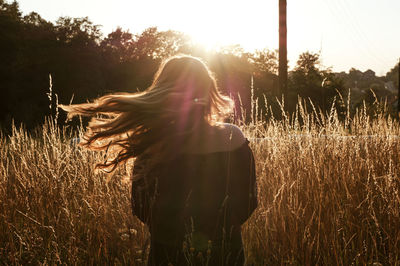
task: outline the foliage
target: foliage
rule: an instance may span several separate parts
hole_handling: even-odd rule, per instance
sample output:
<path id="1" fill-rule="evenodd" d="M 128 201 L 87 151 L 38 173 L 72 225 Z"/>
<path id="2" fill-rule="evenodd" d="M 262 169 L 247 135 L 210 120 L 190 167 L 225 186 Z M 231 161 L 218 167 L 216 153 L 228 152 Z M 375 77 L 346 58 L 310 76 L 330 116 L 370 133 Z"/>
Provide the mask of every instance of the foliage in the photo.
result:
<path id="1" fill-rule="evenodd" d="M 278 63 L 277 52 L 266 49 L 256 51 L 252 53 L 246 52 L 239 44 L 223 47 L 217 51 L 210 52 L 193 43 L 185 34 L 171 30 L 161 31 L 154 27 L 149 28 L 137 34 L 118 28 L 106 36 L 102 35 L 100 26 L 90 21 L 88 17 L 79 18 L 61 17 L 53 24 L 34 12 L 22 17 L 17 1 L 8 4 L 5 0 L 0 0 L 0 87 L 2 94 L 0 101 L 0 127 L 10 134 L 13 120 L 16 124 L 23 123 L 30 130 L 43 123 L 43 117 L 55 112 L 48 109 L 47 96 L 50 73 L 53 81 L 53 96 L 57 95 L 59 103 L 68 104 L 72 99 L 76 102 L 84 102 L 104 94 L 119 91 L 134 92 L 146 89 L 152 83 L 152 78 L 159 64 L 164 58 L 180 53 L 185 53 L 204 58 L 215 73 L 221 89 L 233 98 L 239 111 L 236 117 L 250 117 L 250 103 L 253 97 L 258 100 L 259 111 L 268 119 L 265 100 L 271 104 L 272 112 L 279 115 L 280 106 L 275 101 L 282 96 L 278 86 L 277 69 Z M 329 111 L 333 103 L 340 112 L 349 89 L 352 95 L 351 109 L 362 106 L 364 101 L 368 104 L 374 104 L 374 99 L 369 92 L 371 88 L 378 100 L 386 100 L 394 111 L 396 96 L 388 89 L 387 82 L 397 82 L 395 67 L 384 78 L 376 77 L 374 72 L 369 70 L 362 72 L 352 68 L 349 73 L 336 73 L 319 65 L 319 54 L 307 52 L 300 55 L 296 68 L 289 72 L 289 93 L 286 105 L 289 111 L 293 113 L 298 96 L 311 99 L 316 107 L 324 112 Z M 59 124 L 66 118 L 61 114 Z M 253 87 L 253 94 L 248 88 Z"/>
<path id="2" fill-rule="evenodd" d="M 400 62 L 394 66 L 386 75 L 385 77 L 386 81 L 395 83 L 394 84 L 395 88 L 398 88 L 399 86 L 399 66 Z"/>
<path id="3" fill-rule="evenodd" d="M 291 106 L 294 106 L 293 102 L 297 102 L 298 96 L 311 100 L 317 108 L 319 108 L 324 112 L 329 110 L 334 102 L 338 103 L 339 101 L 338 93 L 343 93 L 343 83 L 334 75 L 330 69 L 322 69 L 319 65 L 319 59 L 320 55 L 316 53 L 306 52 L 299 56 L 299 60 L 297 61 L 297 65 L 292 73 L 290 73 L 289 77 L 288 92 L 289 90 L 288 101 Z M 340 108 L 339 104 L 336 108 Z"/>
<path id="4" fill-rule="evenodd" d="M 250 59 L 254 66 L 255 70 L 255 71 L 260 72 L 273 74 L 277 75 L 278 73 L 278 51 L 271 51 L 267 49 L 262 49 L 264 50 L 257 50 L 253 53 L 255 54 L 250 54 Z"/>

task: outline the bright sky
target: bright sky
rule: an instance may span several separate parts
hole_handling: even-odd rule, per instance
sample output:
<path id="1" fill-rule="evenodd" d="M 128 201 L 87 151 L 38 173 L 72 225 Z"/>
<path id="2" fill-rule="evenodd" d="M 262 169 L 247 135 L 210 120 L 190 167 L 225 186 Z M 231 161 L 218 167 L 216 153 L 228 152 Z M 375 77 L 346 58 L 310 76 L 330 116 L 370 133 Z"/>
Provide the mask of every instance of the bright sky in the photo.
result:
<path id="1" fill-rule="evenodd" d="M 207 46 L 218 45 L 239 44 L 246 50 L 267 48 L 278 49 L 278 0 L 177 0 L 18 0 L 20 7 L 24 14 L 34 11 L 38 13 L 44 18 L 53 22 L 60 16 L 81 17 L 88 16 L 92 23 L 102 25 L 102 34 L 107 35 L 119 26 L 133 33 L 141 33 L 145 28 L 156 26 L 161 30 L 171 29 L 187 33 Z M 290 67 L 294 66 L 300 53 L 307 51 L 315 52 L 322 51 L 322 64 L 326 67 L 332 67 L 334 71 L 347 71 L 352 67 L 362 70 L 372 69 L 379 75 L 384 75 L 397 63 L 400 56 L 400 0 L 288 0 L 288 57 Z"/>

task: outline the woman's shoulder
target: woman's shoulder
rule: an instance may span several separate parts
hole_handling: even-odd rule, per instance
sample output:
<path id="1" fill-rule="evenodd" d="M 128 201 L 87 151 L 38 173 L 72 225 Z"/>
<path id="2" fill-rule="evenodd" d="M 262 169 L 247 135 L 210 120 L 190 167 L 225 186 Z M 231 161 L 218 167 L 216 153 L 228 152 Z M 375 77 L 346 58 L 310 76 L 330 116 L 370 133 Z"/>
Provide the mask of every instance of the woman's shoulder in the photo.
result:
<path id="1" fill-rule="evenodd" d="M 247 141 L 243 133 L 239 127 L 235 125 L 227 123 L 218 123 L 218 124 L 211 126 L 202 137 L 200 141 L 194 141 L 188 148 L 190 149 L 185 153 L 203 154 L 207 154 L 221 152 L 229 152 L 237 149 L 244 145 Z"/>
<path id="2" fill-rule="evenodd" d="M 221 135 L 221 139 L 225 141 L 227 146 L 226 149 L 230 150 L 242 146 L 246 141 L 247 140 L 242 131 L 239 127 L 233 124 L 227 123 L 221 123 L 216 125 L 217 130 L 219 131 Z"/>

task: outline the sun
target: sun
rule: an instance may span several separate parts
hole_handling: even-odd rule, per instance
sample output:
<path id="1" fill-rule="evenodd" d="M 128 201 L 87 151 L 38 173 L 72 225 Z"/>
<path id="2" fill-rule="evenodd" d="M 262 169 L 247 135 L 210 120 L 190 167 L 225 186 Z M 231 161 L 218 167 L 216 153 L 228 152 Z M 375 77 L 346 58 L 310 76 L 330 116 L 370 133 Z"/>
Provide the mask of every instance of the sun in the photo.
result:
<path id="1" fill-rule="evenodd" d="M 239 45 L 243 48 L 248 51 L 276 46 L 277 42 L 277 11 L 277 7 L 270 4 L 269 1 L 253 0 L 249 0 L 245 2 L 234 0 L 224 0 L 214 1 L 210 0 L 196 1 L 188 1 L 173 0 L 165 2 L 161 8 L 157 9 L 152 17 L 154 24 L 162 26 L 162 28 L 176 30 L 187 34 L 192 38 L 195 43 L 199 44 L 207 49 L 217 49 L 224 46 Z M 163 11 L 167 8 L 173 11 L 169 13 Z"/>
<path id="2" fill-rule="evenodd" d="M 205 32 L 200 29 L 200 30 L 193 29 L 188 35 L 190 36 L 194 43 L 200 46 L 206 50 L 209 51 L 214 51 L 218 50 L 222 47 L 225 46 L 230 45 L 232 41 L 227 38 L 224 38 L 220 36 L 217 32 L 213 32 L 211 31 Z"/>

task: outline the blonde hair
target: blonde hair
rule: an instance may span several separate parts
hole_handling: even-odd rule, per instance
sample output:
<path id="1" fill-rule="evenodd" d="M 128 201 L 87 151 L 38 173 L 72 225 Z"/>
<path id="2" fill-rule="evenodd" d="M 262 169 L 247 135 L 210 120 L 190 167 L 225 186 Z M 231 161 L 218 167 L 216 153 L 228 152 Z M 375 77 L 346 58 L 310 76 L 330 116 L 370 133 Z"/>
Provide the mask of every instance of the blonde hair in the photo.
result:
<path id="1" fill-rule="evenodd" d="M 133 93 L 120 93 L 103 96 L 90 103 L 78 104 L 66 106 L 60 104 L 61 108 L 68 112 L 68 118 L 79 115 L 92 117 L 80 145 L 92 150 L 106 150 L 112 148 L 118 152 L 115 158 L 96 165 L 96 167 L 106 170 L 113 171 L 120 164 L 131 158 L 139 158 L 143 175 L 160 162 L 174 157 L 179 150 L 178 149 L 195 130 L 199 122 L 207 122 L 211 124 L 221 120 L 232 111 L 233 104 L 231 99 L 221 94 L 218 90 L 215 79 L 206 65 L 200 59 L 189 56 L 174 56 L 164 61 L 160 66 L 154 77 L 152 85 L 143 92 Z"/>

